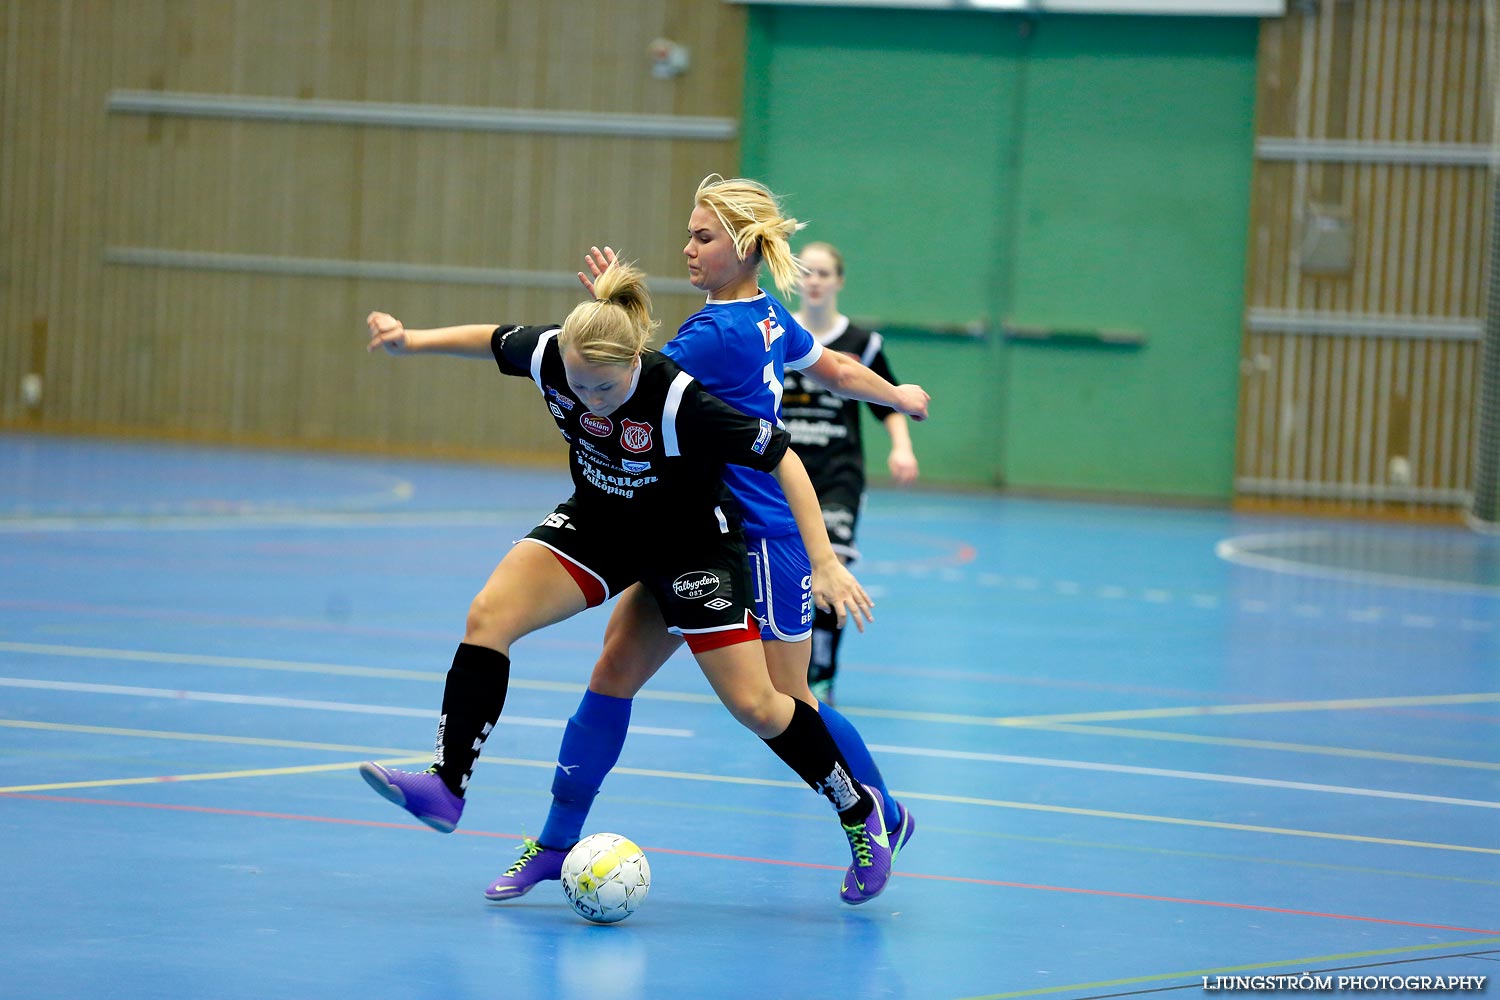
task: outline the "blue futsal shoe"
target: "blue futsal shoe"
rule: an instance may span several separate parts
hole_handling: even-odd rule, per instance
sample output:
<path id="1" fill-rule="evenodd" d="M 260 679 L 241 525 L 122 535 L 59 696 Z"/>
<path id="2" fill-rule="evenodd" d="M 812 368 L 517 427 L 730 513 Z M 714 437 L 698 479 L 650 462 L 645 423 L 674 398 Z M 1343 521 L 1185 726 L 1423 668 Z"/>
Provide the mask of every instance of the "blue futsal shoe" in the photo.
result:
<path id="1" fill-rule="evenodd" d="M 521 856 L 485 890 L 484 895 L 489 900 L 498 901 L 521 897 L 542 882 L 560 880 L 563 861 L 568 851 L 542 847 L 536 840 L 527 838 L 523 843 Z"/>
<path id="2" fill-rule="evenodd" d="M 372 761 L 360 764 L 360 774 L 369 785 L 383 797 L 403 808 L 425 824 L 442 833 L 451 833 L 459 822 L 464 806 L 464 799 L 452 793 L 434 770 L 411 772 L 387 768 Z"/>
<path id="3" fill-rule="evenodd" d="M 874 801 L 874 808 L 864 821 L 843 825 L 853 856 L 853 862 L 846 872 L 840 894 L 842 901 L 851 905 L 858 905 L 876 897 L 885 887 L 890 875 L 893 857 L 890 838 L 886 829 L 883 798 L 877 789 L 864 786 Z"/>

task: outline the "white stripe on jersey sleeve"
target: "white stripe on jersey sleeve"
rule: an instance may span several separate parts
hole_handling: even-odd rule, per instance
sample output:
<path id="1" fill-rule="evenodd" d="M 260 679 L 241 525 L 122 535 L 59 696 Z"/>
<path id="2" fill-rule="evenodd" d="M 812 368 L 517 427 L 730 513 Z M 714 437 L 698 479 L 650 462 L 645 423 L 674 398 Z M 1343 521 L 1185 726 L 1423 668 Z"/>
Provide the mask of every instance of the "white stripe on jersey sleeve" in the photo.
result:
<path id="1" fill-rule="evenodd" d="M 664 449 L 667 457 L 677 457 L 681 455 L 677 436 L 676 417 L 686 388 L 694 379 L 686 372 L 678 372 L 668 390 L 663 408 L 662 424 Z"/>
<path id="2" fill-rule="evenodd" d="M 880 351 L 883 345 L 883 339 L 878 332 L 871 332 L 867 346 L 860 359 L 865 366 L 869 367 L 875 357 Z"/>
<path id="3" fill-rule="evenodd" d="M 531 376 L 541 392 L 546 393 L 542 382 L 541 369 L 546 346 L 551 339 L 557 336 L 559 330 L 553 329 L 540 337 L 531 359 Z"/>
<path id="4" fill-rule="evenodd" d="M 823 346 L 813 339 L 812 348 L 804 357 L 795 360 L 787 359 L 784 363 L 784 368 L 799 371 L 807 368 L 817 362 L 824 350 Z"/>

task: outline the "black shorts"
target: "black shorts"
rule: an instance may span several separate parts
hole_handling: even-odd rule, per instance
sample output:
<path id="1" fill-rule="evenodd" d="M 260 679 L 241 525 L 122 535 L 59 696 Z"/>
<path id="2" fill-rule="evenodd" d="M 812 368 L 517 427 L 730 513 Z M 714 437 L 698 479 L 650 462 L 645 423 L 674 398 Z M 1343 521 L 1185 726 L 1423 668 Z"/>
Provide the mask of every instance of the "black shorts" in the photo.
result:
<path id="1" fill-rule="evenodd" d="M 857 496 L 850 503 L 846 497 L 830 496 L 820 496 L 820 505 L 825 526 L 835 553 L 847 564 L 860 558 L 856 543 L 857 526 L 862 504 Z"/>
<path id="2" fill-rule="evenodd" d="M 642 531 L 613 517 L 577 507 L 571 499 L 558 507 L 523 539 L 549 548 L 578 584 L 590 608 L 603 603 L 637 581 L 643 584 L 658 602 L 670 632 L 683 635 L 695 653 L 761 637 L 753 612 L 754 595 L 743 535 L 738 531 L 688 538 L 652 531 Z"/>

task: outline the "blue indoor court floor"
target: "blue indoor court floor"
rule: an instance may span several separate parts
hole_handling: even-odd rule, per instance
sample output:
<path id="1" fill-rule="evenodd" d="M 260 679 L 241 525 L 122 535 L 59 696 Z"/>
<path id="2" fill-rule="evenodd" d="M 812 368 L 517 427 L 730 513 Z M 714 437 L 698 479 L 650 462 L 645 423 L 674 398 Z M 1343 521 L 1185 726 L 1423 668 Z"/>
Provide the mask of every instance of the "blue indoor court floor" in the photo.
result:
<path id="1" fill-rule="evenodd" d="M 554 885 L 501 905 L 480 895 L 543 823 L 557 742 L 589 675 L 608 609 L 597 609 L 516 644 L 511 695 L 476 770 L 460 830 L 441 837 L 372 793 L 355 771 L 362 760 L 426 763 L 444 677 L 471 598 L 505 550 L 569 492 L 563 471 L 0 433 L 0 998 L 62 998 L 445 998 L 955 999 L 1199 994 L 1219 976 L 1495 976 L 1500 960 L 1500 540 L 1456 527 L 1254 516 L 1217 509 L 1110 505 L 917 490 L 873 490 L 861 528 L 860 577 L 878 601 L 874 626 L 845 640 L 838 699 L 919 824 L 885 895 L 856 909 L 836 898 L 848 850 L 829 808 L 717 703 L 689 657 L 679 654 L 637 700 L 621 765 L 606 783 L 587 829 L 629 835 L 650 857 L 654 881 L 643 909 L 617 926 L 592 926 L 573 914 Z"/>

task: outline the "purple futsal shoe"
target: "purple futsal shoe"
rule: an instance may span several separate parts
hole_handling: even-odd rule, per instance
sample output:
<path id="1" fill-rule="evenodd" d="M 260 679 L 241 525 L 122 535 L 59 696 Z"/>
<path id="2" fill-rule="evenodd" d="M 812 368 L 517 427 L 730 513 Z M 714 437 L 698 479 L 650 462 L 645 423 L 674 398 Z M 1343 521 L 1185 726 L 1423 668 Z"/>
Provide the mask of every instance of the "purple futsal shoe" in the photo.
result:
<path id="1" fill-rule="evenodd" d="M 464 800 L 450 791 L 435 771 L 411 772 L 387 768 L 372 761 L 360 764 L 360 774 L 369 785 L 383 797 L 403 808 L 425 824 L 442 833 L 450 833 L 455 829 L 464 808 Z"/>
<path id="2" fill-rule="evenodd" d="M 915 829 L 915 821 L 909 812 L 899 801 L 895 805 L 897 815 L 891 818 L 893 822 L 892 828 L 888 831 L 890 840 L 891 858 L 893 866 L 900 852 L 911 838 Z"/>
<path id="3" fill-rule="evenodd" d="M 853 862 L 846 872 L 840 894 L 842 901 L 851 905 L 858 905 L 876 897 L 885 887 L 891 872 L 892 856 L 891 841 L 886 829 L 883 799 L 879 790 L 866 786 L 866 790 L 874 800 L 874 807 L 865 821 L 843 825 L 853 856 Z"/>
<path id="4" fill-rule="evenodd" d="M 526 894 L 542 882 L 560 880 L 563 861 L 568 851 L 542 847 L 537 841 L 528 838 L 523 843 L 521 856 L 483 892 L 486 898 L 493 901 L 500 901 L 519 897 Z"/>

